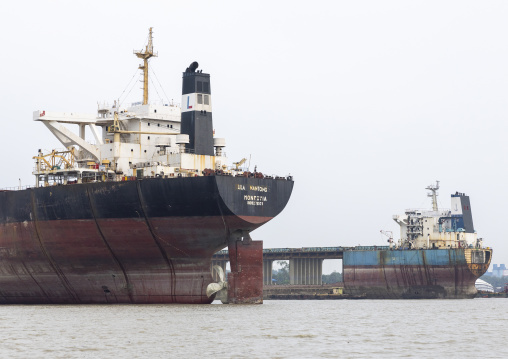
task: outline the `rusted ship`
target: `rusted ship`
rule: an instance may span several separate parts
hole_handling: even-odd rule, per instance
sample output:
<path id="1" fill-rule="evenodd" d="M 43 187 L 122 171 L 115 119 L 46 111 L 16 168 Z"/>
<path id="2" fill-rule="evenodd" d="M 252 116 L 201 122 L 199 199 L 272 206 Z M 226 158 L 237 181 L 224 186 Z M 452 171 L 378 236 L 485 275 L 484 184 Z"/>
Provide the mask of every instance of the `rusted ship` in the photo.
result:
<path id="1" fill-rule="evenodd" d="M 226 290 L 231 303 L 262 303 L 262 241 L 252 241 L 249 233 L 277 216 L 287 204 L 293 189 L 292 176 L 269 176 L 242 166 L 245 159 L 229 165 L 225 152 L 225 140 L 213 135 L 210 75 L 198 70 L 198 62 L 193 62 L 183 73 L 182 106 L 169 103 L 153 104 L 148 101 L 148 59 L 157 55 L 153 50 L 151 28 L 148 43 L 143 50 L 133 52 L 144 62 L 139 66 L 143 74 L 143 102 L 125 107 L 118 101 L 111 105 L 99 104 L 97 115 L 35 111 L 34 120 L 43 123 L 65 147 L 64 151 L 40 152 L 35 156 L 35 186 L 31 188 L 0 191 L 0 303 L 10 304 L 113 303 L 210 303 L 218 291 Z M 227 246 L 232 257 L 228 285 L 214 282 L 210 271 L 212 254 Z M 87 130 L 94 135 L 95 144 L 88 143 L 85 136 Z M 79 135 L 68 129 L 73 125 L 79 127 Z"/>
<path id="2" fill-rule="evenodd" d="M 354 295 L 364 295 L 368 298 L 405 298 L 410 299 L 425 298 L 473 298 L 476 294 L 475 281 L 487 271 L 492 258 L 492 249 L 483 247 L 483 242 L 474 229 L 469 197 L 462 193 L 457 192 L 451 195 L 451 209 L 439 210 L 437 203 L 437 193 L 439 182 L 427 187 L 433 206 L 432 210 L 409 209 L 402 215 L 395 215 L 394 219 L 400 226 L 400 239 L 397 243 L 389 239 L 391 245 L 373 250 L 351 250 L 343 252 L 343 267 L 345 292 Z"/>

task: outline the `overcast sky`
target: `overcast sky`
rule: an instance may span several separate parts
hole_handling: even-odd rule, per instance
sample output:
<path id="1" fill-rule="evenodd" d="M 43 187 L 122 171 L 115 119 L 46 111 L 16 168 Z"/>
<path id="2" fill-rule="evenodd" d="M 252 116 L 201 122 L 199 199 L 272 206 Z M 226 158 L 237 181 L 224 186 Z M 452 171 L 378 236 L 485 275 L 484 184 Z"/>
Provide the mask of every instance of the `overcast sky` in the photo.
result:
<path id="1" fill-rule="evenodd" d="M 391 216 L 410 208 L 430 208 L 425 187 L 440 179 L 439 205 L 449 209 L 451 192 L 460 191 L 470 195 L 475 228 L 486 246 L 494 247 L 493 263 L 508 263 L 507 212 L 503 204 L 508 202 L 507 132 L 508 98 L 508 1 L 255 1 L 89 1 L 10 1 L 2 5 L 0 86 L 2 174 L 0 188 L 34 183 L 32 158 L 39 148 L 47 150 L 62 147 L 42 124 L 32 121 L 33 110 L 95 113 L 98 101 L 112 101 L 120 97 L 131 80 L 137 81 L 139 61 L 132 52 L 144 46 L 149 27 L 154 27 L 154 46 L 159 56 L 150 61 L 163 90 L 151 90 L 151 100 L 165 99 L 181 101 L 181 74 L 192 61 L 198 61 L 203 72 L 211 74 L 215 136 L 227 138 L 226 152 L 232 162 L 251 155 L 251 166 L 267 174 L 294 175 L 295 188 L 288 206 L 278 217 L 252 234 L 253 239 L 263 240 L 265 248 L 315 246 L 386 245 L 381 229 L 394 231 L 396 239 L 401 235 Z M 131 86 L 130 101 L 142 100 L 141 84 Z"/>

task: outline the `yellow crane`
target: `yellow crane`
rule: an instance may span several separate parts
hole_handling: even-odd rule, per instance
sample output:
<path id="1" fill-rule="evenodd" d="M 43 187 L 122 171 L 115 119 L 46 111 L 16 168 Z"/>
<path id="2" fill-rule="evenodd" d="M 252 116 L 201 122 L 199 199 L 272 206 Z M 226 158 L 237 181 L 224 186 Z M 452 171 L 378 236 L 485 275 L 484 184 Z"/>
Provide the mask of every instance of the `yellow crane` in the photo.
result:
<path id="1" fill-rule="evenodd" d="M 233 162 L 234 166 L 235 164 L 236 170 L 237 171 L 238 171 L 240 166 L 246 162 L 247 160 L 248 159 L 244 158 L 238 162 Z"/>

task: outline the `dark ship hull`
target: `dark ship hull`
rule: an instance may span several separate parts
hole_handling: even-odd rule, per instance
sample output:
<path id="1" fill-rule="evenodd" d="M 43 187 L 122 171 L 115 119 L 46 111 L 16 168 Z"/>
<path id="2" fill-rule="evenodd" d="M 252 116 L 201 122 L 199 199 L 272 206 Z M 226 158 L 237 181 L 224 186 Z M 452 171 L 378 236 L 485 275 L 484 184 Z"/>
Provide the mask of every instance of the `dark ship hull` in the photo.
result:
<path id="1" fill-rule="evenodd" d="M 488 270 L 492 256 L 492 249 L 458 248 L 449 248 L 447 249 L 382 250 L 360 251 L 362 250 L 345 251 L 343 259 L 344 283 L 346 292 L 352 295 L 361 295 L 371 299 L 428 299 L 439 298 L 456 299 L 473 298 L 476 294 L 475 281 Z"/>
<path id="2" fill-rule="evenodd" d="M 293 186 L 293 180 L 221 176 L 206 176 L 185 178 L 157 178 L 131 181 L 95 183 L 57 186 L 0 193 L 0 303 L 8 304 L 151 303 L 209 303 L 213 300 L 205 295 L 207 285 L 213 281 L 210 270 L 212 254 L 228 245 L 228 238 L 235 232 L 249 232 L 264 224 L 281 212 L 288 202 Z"/>

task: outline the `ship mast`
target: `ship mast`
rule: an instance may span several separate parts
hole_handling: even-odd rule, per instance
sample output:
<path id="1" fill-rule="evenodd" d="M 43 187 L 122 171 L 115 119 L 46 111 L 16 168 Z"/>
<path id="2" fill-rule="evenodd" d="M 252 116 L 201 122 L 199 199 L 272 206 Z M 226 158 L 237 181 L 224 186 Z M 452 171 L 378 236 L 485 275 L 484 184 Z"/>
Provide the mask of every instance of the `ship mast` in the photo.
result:
<path id="1" fill-rule="evenodd" d="M 143 59 L 144 61 L 143 65 L 139 65 L 139 69 L 143 70 L 144 79 L 143 80 L 143 105 L 148 105 L 148 60 L 152 57 L 157 57 L 157 53 L 153 53 L 152 32 L 152 27 L 150 27 L 149 30 L 148 43 L 145 48 L 144 53 L 143 50 L 138 51 L 134 50 L 134 54 L 139 58 Z"/>
<path id="2" fill-rule="evenodd" d="M 439 181 L 436 181 L 436 185 L 432 185 L 432 184 L 426 187 L 426 189 L 431 191 L 431 193 L 428 193 L 427 196 L 432 198 L 432 201 L 433 211 L 438 211 L 437 196 L 437 191 L 439 188 Z"/>

